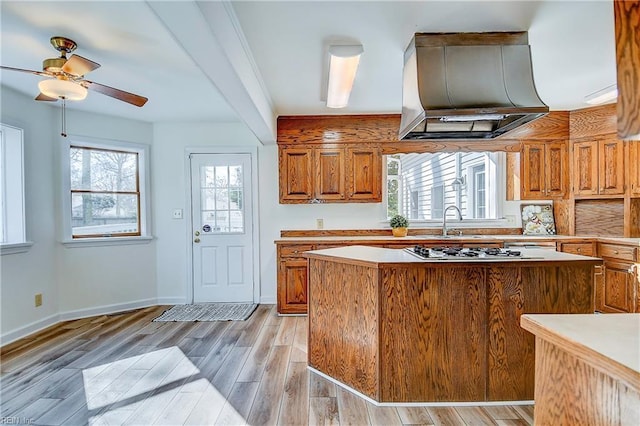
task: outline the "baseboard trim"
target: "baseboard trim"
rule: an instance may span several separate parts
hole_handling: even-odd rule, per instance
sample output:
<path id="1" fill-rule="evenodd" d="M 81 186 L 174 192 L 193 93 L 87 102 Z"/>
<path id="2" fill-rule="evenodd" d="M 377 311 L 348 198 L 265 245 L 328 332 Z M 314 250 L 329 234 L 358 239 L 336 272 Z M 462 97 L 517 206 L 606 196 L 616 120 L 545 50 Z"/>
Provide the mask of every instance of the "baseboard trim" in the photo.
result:
<path id="1" fill-rule="evenodd" d="M 276 298 L 274 297 L 261 297 L 259 303 L 262 304 L 276 304 Z"/>
<path id="2" fill-rule="evenodd" d="M 117 304 L 105 305 L 97 307 L 83 309 L 63 312 L 59 313 L 59 321 L 65 321 L 79 319 L 94 316 L 114 313 L 153 306 L 158 305 L 157 299 L 144 299 L 136 301 Z"/>
<path id="3" fill-rule="evenodd" d="M 136 301 L 118 304 L 114 304 L 77 310 L 62 312 L 55 314 L 8 332 L 0 336 L 0 347 L 7 345 L 21 339 L 64 321 L 79 319 L 93 316 L 116 313 L 135 309 L 164 304 L 155 299 L 145 299 Z"/>
<path id="4" fill-rule="evenodd" d="M 447 402 L 379 402 L 334 378 L 308 365 L 307 369 L 333 383 L 352 393 L 376 406 L 383 407 L 447 407 L 451 406 L 455 407 L 462 406 L 494 406 L 517 405 L 533 405 L 535 401 L 531 400 L 505 401 L 469 401 Z"/>
<path id="5" fill-rule="evenodd" d="M 174 305 L 187 304 L 186 298 L 182 297 L 163 297 L 157 299 L 157 304 L 160 305 Z"/>
<path id="6" fill-rule="evenodd" d="M 27 336 L 36 333 L 54 325 L 60 322 L 59 314 L 55 314 L 44 318 L 13 330 L 2 335 L 0 335 L 0 347 L 7 345 Z"/>
<path id="7" fill-rule="evenodd" d="M 0 347 L 11 343 L 64 321 L 74 320 L 94 316 L 110 314 L 153 306 L 183 304 L 187 303 L 185 298 L 173 297 L 165 297 L 155 299 L 153 298 L 124 303 L 107 305 L 63 312 L 55 314 L 0 335 Z M 262 298 L 260 304 L 275 304 L 275 298 Z"/>

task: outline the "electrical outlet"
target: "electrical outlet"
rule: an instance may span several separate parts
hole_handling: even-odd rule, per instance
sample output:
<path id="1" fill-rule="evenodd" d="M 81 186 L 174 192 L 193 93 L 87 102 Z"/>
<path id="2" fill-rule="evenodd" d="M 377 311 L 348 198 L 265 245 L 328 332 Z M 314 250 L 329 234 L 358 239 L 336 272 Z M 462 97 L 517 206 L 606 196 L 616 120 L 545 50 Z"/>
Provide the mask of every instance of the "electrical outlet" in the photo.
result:
<path id="1" fill-rule="evenodd" d="M 506 215 L 505 217 L 508 224 L 515 225 L 516 221 L 516 216 L 514 215 Z"/>
<path id="2" fill-rule="evenodd" d="M 317 230 L 318 229 L 323 229 L 324 226 L 323 219 L 316 219 Z"/>
<path id="3" fill-rule="evenodd" d="M 37 307 L 41 306 L 43 302 L 42 299 L 42 293 L 41 295 L 40 293 L 35 295 L 35 307 Z"/>
<path id="4" fill-rule="evenodd" d="M 183 210 L 181 209 L 174 209 L 173 212 L 173 219 L 182 219 L 183 217 Z"/>

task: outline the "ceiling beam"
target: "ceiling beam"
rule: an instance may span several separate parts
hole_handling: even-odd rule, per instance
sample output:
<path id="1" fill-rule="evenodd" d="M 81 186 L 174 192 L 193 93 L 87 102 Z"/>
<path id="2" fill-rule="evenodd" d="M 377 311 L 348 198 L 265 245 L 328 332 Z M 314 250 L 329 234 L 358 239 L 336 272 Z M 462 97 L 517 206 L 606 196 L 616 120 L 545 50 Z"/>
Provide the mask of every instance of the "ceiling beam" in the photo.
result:
<path id="1" fill-rule="evenodd" d="M 276 139 L 276 118 L 271 101 L 232 7 L 229 2 L 206 2 L 184 1 L 176 2 L 148 1 L 147 3 L 174 38 L 213 84 L 242 120 L 263 144 L 274 144 Z"/>

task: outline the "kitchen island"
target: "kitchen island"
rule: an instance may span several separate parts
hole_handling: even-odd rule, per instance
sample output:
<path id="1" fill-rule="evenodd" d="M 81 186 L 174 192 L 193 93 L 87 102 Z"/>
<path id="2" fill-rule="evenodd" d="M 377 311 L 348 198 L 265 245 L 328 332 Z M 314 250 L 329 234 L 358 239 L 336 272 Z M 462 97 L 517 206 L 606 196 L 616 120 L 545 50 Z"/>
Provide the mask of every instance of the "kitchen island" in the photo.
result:
<path id="1" fill-rule="evenodd" d="M 599 259 L 546 250 L 522 249 L 523 258 L 422 259 L 404 250 L 359 246 L 350 246 L 306 252 L 309 263 L 309 366 L 377 403 L 495 401 L 531 401 L 534 395 L 534 337 L 519 327 L 520 316 L 525 313 L 592 313 L 594 309 L 593 275 L 595 266 L 603 262 Z"/>

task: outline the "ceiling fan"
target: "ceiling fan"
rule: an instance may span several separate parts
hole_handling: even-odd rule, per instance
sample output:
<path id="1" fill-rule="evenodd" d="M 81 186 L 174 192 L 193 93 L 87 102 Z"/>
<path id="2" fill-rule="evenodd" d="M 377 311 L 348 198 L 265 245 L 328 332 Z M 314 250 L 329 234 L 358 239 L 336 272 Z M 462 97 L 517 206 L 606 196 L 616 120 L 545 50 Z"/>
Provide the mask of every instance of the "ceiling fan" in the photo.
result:
<path id="1" fill-rule="evenodd" d="M 76 54 L 67 59 L 67 54 L 73 52 L 78 46 L 73 40 L 59 36 L 53 36 L 50 41 L 54 48 L 61 53 L 59 58 L 44 59 L 42 71 L 29 70 L 4 66 L 0 66 L 0 69 L 28 73 L 48 78 L 39 82 L 40 94 L 34 99 L 40 101 L 56 101 L 60 99 L 65 100 L 81 100 L 86 97 L 88 89 L 111 97 L 136 106 L 141 107 L 147 102 L 148 98 L 87 80 L 83 77 L 88 73 L 100 67 L 99 64 Z"/>

